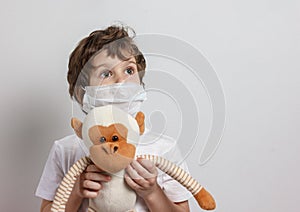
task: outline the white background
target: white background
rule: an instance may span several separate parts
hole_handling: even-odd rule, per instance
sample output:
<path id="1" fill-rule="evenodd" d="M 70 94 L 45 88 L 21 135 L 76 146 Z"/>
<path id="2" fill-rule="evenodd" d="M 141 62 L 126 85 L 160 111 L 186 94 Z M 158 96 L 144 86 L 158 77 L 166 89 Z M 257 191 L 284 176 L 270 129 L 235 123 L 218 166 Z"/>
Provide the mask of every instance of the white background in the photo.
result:
<path id="1" fill-rule="evenodd" d="M 0 18 L 1 27 L 0 42 L 1 97 L 0 128 L 1 135 L 0 158 L 1 171 L 0 180 L 0 211 L 39 211 L 40 200 L 33 196 L 53 141 L 71 133 L 70 120 L 72 113 L 66 78 L 68 57 L 79 40 L 94 30 L 108 25 L 114 21 L 119 20 L 134 28 L 137 33 L 159 33 L 171 35 L 186 41 L 202 52 L 214 67 L 223 86 L 226 98 L 227 119 L 225 132 L 220 145 L 213 158 L 202 167 L 195 163 L 200 153 L 197 149 L 187 158 L 192 175 L 208 188 L 217 200 L 217 212 L 264 212 L 299 211 L 300 173 L 299 169 L 300 155 L 299 131 L 300 105 L 300 26 L 300 1 L 257 0 L 251 1 L 141 1 L 134 0 L 126 1 L 44 1 L 31 0 L 25 1 L 12 1 L 1 1 Z M 190 201 L 192 211 L 199 211 L 193 200 Z"/>

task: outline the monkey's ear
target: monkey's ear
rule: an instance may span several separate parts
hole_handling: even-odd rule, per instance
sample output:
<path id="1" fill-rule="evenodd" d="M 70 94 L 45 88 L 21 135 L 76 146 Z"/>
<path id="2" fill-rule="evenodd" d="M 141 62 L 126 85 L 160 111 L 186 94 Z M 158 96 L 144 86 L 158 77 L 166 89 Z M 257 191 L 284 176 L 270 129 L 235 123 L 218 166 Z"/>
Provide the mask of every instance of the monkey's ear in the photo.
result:
<path id="1" fill-rule="evenodd" d="M 76 118 L 72 118 L 71 121 L 71 125 L 75 132 L 78 137 L 82 139 L 82 122 Z"/>
<path id="2" fill-rule="evenodd" d="M 135 118 L 139 126 L 140 131 L 140 135 L 141 135 L 143 134 L 145 129 L 144 120 L 145 117 L 143 112 L 139 111 L 136 116 Z"/>

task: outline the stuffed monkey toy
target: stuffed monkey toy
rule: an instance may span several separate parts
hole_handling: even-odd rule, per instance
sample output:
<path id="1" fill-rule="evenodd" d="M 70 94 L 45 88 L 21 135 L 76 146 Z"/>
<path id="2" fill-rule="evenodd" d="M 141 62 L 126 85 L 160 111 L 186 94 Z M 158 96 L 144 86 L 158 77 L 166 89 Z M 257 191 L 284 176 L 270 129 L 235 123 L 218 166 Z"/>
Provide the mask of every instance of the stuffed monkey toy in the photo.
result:
<path id="1" fill-rule="evenodd" d="M 93 163 L 99 168 L 110 174 L 112 178 L 109 182 L 103 183 L 101 191 L 97 197 L 89 200 L 89 207 L 88 211 L 95 212 L 117 212 L 134 211 L 134 207 L 136 200 L 136 194 L 126 183 L 124 179 L 125 168 L 135 159 L 135 145 L 139 142 L 139 137 L 144 131 L 144 113 L 138 112 L 135 118 L 115 106 L 107 105 L 108 106 L 97 107 L 90 111 L 85 118 L 83 123 L 76 118 L 72 118 L 71 125 L 78 137 L 82 139 L 90 152 L 90 156 L 82 158 L 73 165 L 62 181 L 57 190 L 52 206 L 51 211 L 56 212 L 63 212 L 76 180 L 89 164 Z M 192 194 L 202 209 L 209 210 L 214 209 L 216 205 L 212 196 L 194 179 L 185 171 L 173 163 L 161 157 L 152 155 L 142 155 L 138 158 L 144 158 L 153 162 L 157 167 L 187 188 Z"/>

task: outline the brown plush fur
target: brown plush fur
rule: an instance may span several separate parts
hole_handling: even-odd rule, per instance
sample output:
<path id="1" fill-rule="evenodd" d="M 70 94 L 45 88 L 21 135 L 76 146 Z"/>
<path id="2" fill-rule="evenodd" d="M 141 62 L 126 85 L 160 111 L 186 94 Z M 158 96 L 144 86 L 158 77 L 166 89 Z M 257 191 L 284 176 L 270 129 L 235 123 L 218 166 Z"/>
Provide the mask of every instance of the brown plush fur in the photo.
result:
<path id="1" fill-rule="evenodd" d="M 194 196 L 201 208 L 207 210 L 211 210 L 215 209 L 216 205 L 214 198 L 213 198 L 209 192 L 208 192 L 203 188 L 195 195 Z"/>
<path id="2" fill-rule="evenodd" d="M 135 119 L 136 119 L 136 120 L 138 124 L 140 129 L 140 133 L 141 135 L 143 134 L 145 129 L 144 120 L 145 117 L 143 113 L 142 112 L 138 112 Z"/>

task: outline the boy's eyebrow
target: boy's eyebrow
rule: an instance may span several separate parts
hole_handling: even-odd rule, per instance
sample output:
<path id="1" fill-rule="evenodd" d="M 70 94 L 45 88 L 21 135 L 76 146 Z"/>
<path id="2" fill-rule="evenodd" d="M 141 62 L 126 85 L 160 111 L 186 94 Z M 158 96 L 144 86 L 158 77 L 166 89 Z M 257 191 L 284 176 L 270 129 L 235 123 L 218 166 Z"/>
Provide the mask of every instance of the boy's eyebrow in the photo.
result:
<path id="1" fill-rule="evenodd" d="M 104 64 L 96 65 L 93 66 L 93 68 L 99 68 L 103 66 L 106 66 L 107 68 L 107 64 L 105 62 Z"/>
<path id="2" fill-rule="evenodd" d="M 137 65 L 137 63 L 135 61 L 131 60 L 125 60 L 120 63 L 124 63 L 120 66 L 123 67 L 121 66 L 126 66 L 132 63 L 133 64 Z M 104 63 L 104 65 L 105 65 L 105 64 Z"/>
<path id="3" fill-rule="evenodd" d="M 134 61 L 128 61 L 128 64 L 132 63 L 136 65 L 137 63 Z"/>
<path id="4" fill-rule="evenodd" d="M 103 67 L 103 66 L 108 68 L 108 65 L 105 63 L 99 65 L 93 66 L 93 68 L 97 68 L 97 69 L 101 67 Z M 130 60 L 125 60 L 122 62 L 126 62 L 126 66 L 127 65 L 132 63 L 136 65 L 138 64 L 134 61 Z"/>

